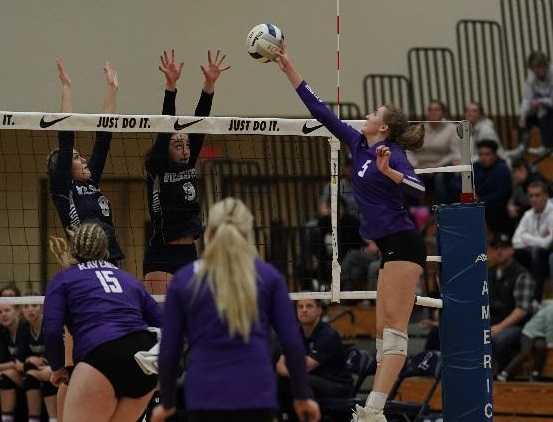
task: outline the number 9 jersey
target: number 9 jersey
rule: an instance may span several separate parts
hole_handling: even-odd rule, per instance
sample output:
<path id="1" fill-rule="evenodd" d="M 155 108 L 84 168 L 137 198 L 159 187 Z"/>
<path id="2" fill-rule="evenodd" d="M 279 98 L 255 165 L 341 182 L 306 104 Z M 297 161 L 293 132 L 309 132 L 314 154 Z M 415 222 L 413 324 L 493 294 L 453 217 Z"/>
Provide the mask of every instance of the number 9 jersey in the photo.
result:
<path id="1" fill-rule="evenodd" d="M 54 371 L 64 366 L 63 326 L 67 326 L 74 340 L 74 357 L 75 364 L 99 345 L 125 336 L 131 333 L 146 330 L 148 326 L 160 327 L 160 310 L 157 304 L 135 277 L 121 270 L 109 262 L 101 261 L 90 261 L 77 264 L 59 273 L 49 282 L 45 298 L 43 324 L 46 352 L 46 356 Z"/>

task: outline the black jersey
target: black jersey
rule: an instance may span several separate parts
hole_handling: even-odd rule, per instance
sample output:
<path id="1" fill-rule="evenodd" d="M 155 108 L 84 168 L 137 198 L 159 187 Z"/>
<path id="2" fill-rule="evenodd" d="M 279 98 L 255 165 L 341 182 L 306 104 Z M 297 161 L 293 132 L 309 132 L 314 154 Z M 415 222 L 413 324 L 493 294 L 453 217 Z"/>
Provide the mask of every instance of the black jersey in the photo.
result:
<path id="1" fill-rule="evenodd" d="M 18 338 L 24 336 L 24 332 L 26 329 L 27 322 L 23 320 L 19 320 L 19 323 L 17 328 L 15 337 L 12 337 L 8 329 L 4 327 L 0 328 L 0 363 L 12 361 L 19 359 L 19 347 Z"/>
<path id="2" fill-rule="evenodd" d="M 187 163 L 177 163 L 171 162 L 168 151 L 171 135 L 170 133 L 160 133 L 157 137 L 150 158 L 146 164 L 149 211 L 153 227 L 153 235 L 150 241 L 150 246 L 161 245 L 176 239 L 189 236 L 198 237 L 202 231 L 202 225 L 200 211 L 198 174 L 195 168 L 203 143 L 205 135 L 201 134 L 189 134 L 190 157 Z M 200 98 L 195 111 L 195 116 L 209 116 L 211 109 L 213 95 L 202 91 Z M 163 114 L 174 115 L 176 111 L 175 107 L 176 91 L 166 91 L 163 106 Z"/>
<path id="3" fill-rule="evenodd" d="M 113 224 L 112 213 L 110 202 L 99 189 L 100 182 L 111 143 L 111 133 L 105 132 L 97 132 L 92 154 L 88 163 L 88 167 L 91 173 L 91 177 L 87 183 L 78 182 L 74 180 L 71 173 L 75 138 L 74 132 L 60 131 L 58 135 L 59 141 L 59 152 L 55 169 L 50 173 L 50 192 L 64 228 L 78 227 L 82 223 L 88 222 L 99 223 L 107 234 L 109 241 L 110 260 L 122 260 L 124 256 L 117 241 Z"/>
<path id="4" fill-rule="evenodd" d="M 44 355 L 45 348 L 42 325 L 37 333 L 33 332 L 30 323 L 25 323 L 21 324 L 21 328 L 16 338 L 17 351 L 18 361 L 24 362 L 28 357 L 32 356 L 43 357 Z"/>

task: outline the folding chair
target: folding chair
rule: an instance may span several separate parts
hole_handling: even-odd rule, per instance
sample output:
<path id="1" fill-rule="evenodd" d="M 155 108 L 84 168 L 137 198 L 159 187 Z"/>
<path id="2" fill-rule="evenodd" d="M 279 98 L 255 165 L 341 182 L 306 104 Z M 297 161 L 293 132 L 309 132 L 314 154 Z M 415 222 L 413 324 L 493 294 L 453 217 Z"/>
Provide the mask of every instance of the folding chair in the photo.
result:
<path id="1" fill-rule="evenodd" d="M 350 422 L 352 410 L 356 405 L 364 405 L 367 396 L 360 394 L 361 387 L 367 376 L 372 375 L 376 372 L 376 359 L 370 356 L 367 351 L 351 346 L 347 354 L 346 365 L 354 377 L 354 383 L 352 396 L 348 398 L 326 398 L 318 400 L 322 415 L 322 420 L 335 422 L 344 421 Z"/>
<path id="2" fill-rule="evenodd" d="M 429 403 L 437 388 L 440 382 L 441 376 L 441 357 L 439 351 L 426 351 L 408 359 L 397 380 L 390 394 L 385 407 L 385 414 L 389 422 L 422 422 L 426 420 L 437 420 L 432 418 L 439 418 L 439 415 L 431 415 Z M 411 377 L 432 377 L 434 380 L 429 390 L 425 396 L 423 402 L 417 402 L 396 400 L 395 398 L 403 381 Z"/>

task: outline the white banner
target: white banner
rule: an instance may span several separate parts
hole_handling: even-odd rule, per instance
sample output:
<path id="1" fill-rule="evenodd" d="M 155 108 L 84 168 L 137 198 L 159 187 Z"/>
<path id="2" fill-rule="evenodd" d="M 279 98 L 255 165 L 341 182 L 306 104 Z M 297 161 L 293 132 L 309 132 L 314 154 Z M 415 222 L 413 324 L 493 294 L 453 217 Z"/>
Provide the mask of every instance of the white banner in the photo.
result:
<path id="1" fill-rule="evenodd" d="M 195 133 L 213 134 L 276 135 L 294 135 L 314 137 L 328 137 L 332 136 L 322 124 L 313 119 L 244 118 L 236 117 L 210 117 L 147 115 L 120 115 L 98 114 L 16 112 L 0 111 L 0 129 L 91 131 L 127 132 L 134 133 L 138 132 Z M 364 122 L 360 121 L 348 121 L 353 127 L 359 130 Z"/>

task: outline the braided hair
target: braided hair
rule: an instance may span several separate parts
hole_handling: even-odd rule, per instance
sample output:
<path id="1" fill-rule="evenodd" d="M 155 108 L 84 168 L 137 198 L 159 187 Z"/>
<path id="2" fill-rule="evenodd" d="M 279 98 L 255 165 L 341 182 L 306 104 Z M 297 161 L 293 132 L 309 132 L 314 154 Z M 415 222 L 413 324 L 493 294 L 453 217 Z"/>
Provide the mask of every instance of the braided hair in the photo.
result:
<path id="1" fill-rule="evenodd" d="M 65 239 L 58 237 L 51 237 L 49 244 L 51 252 L 53 253 L 59 263 L 64 267 L 68 267 L 77 263 L 95 260 L 104 260 L 109 258 L 109 244 L 107 236 L 101 225 L 94 223 L 86 223 L 81 225 L 74 231 L 68 230 L 70 241 L 69 247 Z"/>

